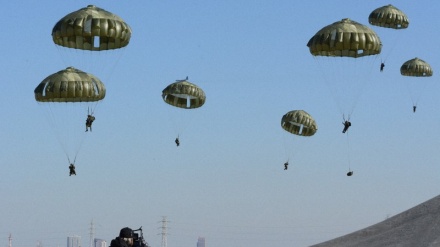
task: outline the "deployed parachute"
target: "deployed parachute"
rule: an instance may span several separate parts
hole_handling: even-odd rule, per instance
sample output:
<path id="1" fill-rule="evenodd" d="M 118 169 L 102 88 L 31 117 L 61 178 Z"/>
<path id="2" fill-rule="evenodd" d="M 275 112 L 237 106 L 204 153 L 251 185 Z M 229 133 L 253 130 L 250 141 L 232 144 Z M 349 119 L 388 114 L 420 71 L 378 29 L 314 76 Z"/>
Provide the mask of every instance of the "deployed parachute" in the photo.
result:
<path id="1" fill-rule="evenodd" d="M 403 83 L 408 86 L 409 93 L 410 93 L 413 105 L 413 111 L 415 112 L 419 100 L 424 89 L 427 85 L 427 83 L 421 84 L 417 81 L 413 80 L 412 76 L 413 77 L 430 77 L 433 75 L 433 71 L 430 65 L 426 62 L 416 57 L 416 58 L 407 61 L 401 66 L 400 71 L 402 76 L 407 77 Z"/>
<path id="2" fill-rule="evenodd" d="M 64 151 L 70 164 L 74 164 L 78 153 L 85 137 L 85 121 L 88 114 L 93 114 L 96 103 L 105 98 L 106 90 L 104 85 L 96 76 L 71 67 L 69 67 L 47 77 L 35 88 L 34 93 L 36 101 L 46 108 L 47 117 L 52 129 L 56 132 L 56 136 Z"/>
<path id="3" fill-rule="evenodd" d="M 371 78 L 373 66 L 378 54 L 380 54 L 382 49 L 381 39 L 373 30 L 366 26 L 350 19 L 346 18 L 326 26 L 317 32 L 307 43 L 310 52 L 317 62 L 323 75 L 323 79 L 327 84 L 342 116 L 343 122 L 347 121 L 351 127 L 350 119 L 354 111 L 362 93 L 364 93 L 368 87 L 366 87 Z M 344 135 L 347 137 L 347 152 L 349 157 L 348 133 Z M 350 171 L 350 160 L 348 157 L 348 166 Z M 343 133 L 347 130 L 345 124 Z"/>
<path id="4" fill-rule="evenodd" d="M 85 50 L 98 51 L 116 49 L 127 46 L 130 40 L 132 31 L 130 27 L 119 17 L 114 14 L 93 5 L 89 5 L 85 8 L 82 8 L 65 16 L 57 22 L 53 28 L 52 33 L 53 42 L 58 45 L 70 48 Z"/>
<path id="5" fill-rule="evenodd" d="M 422 77 L 429 77 L 433 75 L 433 71 L 430 65 L 426 62 L 416 57 L 416 58 L 407 61 L 402 65 L 400 69 L 401 75 L 405 76 Z"/>
<path id="6" fill-rule="evenodd" d="M 172 120 L 174 127 L 177 131 L 177 137 L 175 140 L 176 145 L 179 146 L 180 145 L 179 136 L 189 124 L 189 121 L 193 119 L 193 116 L 190 116 L 188 111 L 182 111 L 182 109 L 194 109 L 199 108 L 204 105 L 206 100 L 206 96 L 204 92 L 201 88 L 194 84 L 188 81 L 188 76 L 185 80 L 176 80 L 176 82 L 169 85 L 162 91 L 162 97 L 165 102 L 173 107 L 173 114 Z"/>
<path id="7" fill-rule="evenodd" d="M 286 131 L 293 135 L 307 137 L 313 136 L 316 132 L 318 128 L 316 122 L 310 114 L 305 111 L 301 110 L 294 110 L 288 112 L 282 116 L 281 123 L 281 127 Z M 293 142 L 291 135 L 284 137 L 284 146 L 286 154 L 287 161 L 284 165 L 284 169 L 286 170 L 290 159 L 299 149 Z"/>
<path id="8" fill-rule="evenodd" d="M 383 31 L 381 37 L 391 40 L 385 43 L 387 43 L 386 47 L 387 51 L 385 56 L 382 61 L 384 64 L 393 49 L 401 42 L 398 42 L 401 38 L 402 29 L 408 28 L 409 24 L 409 20 L 406 14 L 399 9 L 394 6 L 390 4 L 376 9 L 371 12 L 368 19 L 370 24 L 379 27 L 383 27 L 379 29 L 386 29 L 386 31 Z M 398 32 L 390 33 L 394 30 Z M 384 67 L 381 67 L 381 72 Z"/>
<path id="9" fill-rule="evenodd" d="M 122 19 L 118 16 L 112 13 L 93 5 L 88 6 L 68 14 L 59 20 L 52 29 L 52 38 L 53 42 L 57 47 L 65 66 L 73 66 L 97 75 L 104 75 L 106 80 L 110 79 L 110 75 L 113 71 L 123 52 L 125 47 L 129 44 L 132 32 L 130 26 Z"/>
<path id="10" fill-rule="evenodd" d="M 381 43 L 379 38 L 374 31 L 366 26 L 346 18 L 325 27 L 320 30 L 311 38 L 307 44 L 309 48 L 310 52 L 313 56 L 347 57 L 356 58 L 379 54 L 381 50 Z"/>
<path id="11" fill-rule="evenodd" d="M 162 97 L 165 102 L 173 106 L 186 109 L 198 108 L 202 106 L 205 102 L 206 98 L 204 91 L 196 85 L 190 82 L 186 80 L 177 80 L 176 82 L 169 85 L 162 91 Z"/>
<path id="12" fill-rule="evenodd" d="M 93 102 L 101 100 L 105 97 L 106 90 L 104 85 L 97 77 L 79 70 L 72 67 L 69 67 L 51 75 L 46 78 L 38 85 L 34 91 L 35 95 L 35 99 L 39 102 Z"/>
<path id="13" fill-rule="evenodd" d="M 284 115 L 281 120 L 281 127 L 288 132 L 296 135 L 303 136 L 311 136 L 315 134 L 317 130 L 317 125 L 315 121 L 310 114 L 302 110 L 293 110 L 295 111 L 290 111 Z"/>
<path id="14" fill-rule="evenodd" d="M 315 34 L 307 43 L 310 52 L 314 57 L 320 67 L 320 71 L 324 74 L 323 79 L 327 82 L 341 113 L 349 118 L 353 111 L 363 89 L 370 77 L 372 67 L 377 54 L 380 54 L 382 45 L 379 36 L 370 28 L 357 22 L 347 18 L 324 27 Z"/>
<path id="15" fill-rule="evenodd" d="M 385 6 L 378 8 L 372 11 L 369 16 L 369 23 L 376 26 L 395 29 L 406 29 L 409 25 L 409 20 L 407 15 L 393 5 L 390 4 Z"/>

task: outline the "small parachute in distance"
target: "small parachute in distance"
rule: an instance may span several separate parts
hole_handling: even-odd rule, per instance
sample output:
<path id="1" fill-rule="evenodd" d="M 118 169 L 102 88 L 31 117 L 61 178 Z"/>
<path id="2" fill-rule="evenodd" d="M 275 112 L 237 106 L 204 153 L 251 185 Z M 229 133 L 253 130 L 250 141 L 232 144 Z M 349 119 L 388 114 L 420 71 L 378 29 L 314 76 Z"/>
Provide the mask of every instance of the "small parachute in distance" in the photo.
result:
<path id="1" fill-rule="evenodd" d="M 60 46 L 76 49 L 95 51 L 118 49 L 127 46 L 130 40 L 132 31 L 128 24 L 126 23 L 119 17 L 114 14 L 93 5 L 89 5 L 85 8 L 82 8 L 67 15 L 58 21 L 52 29 L 52 38 L 54 43 Z"/>
<path id="2" fill-rule="evenodd" d="M 284 115 L 281 120 L 281 127 L 288 132 L 296 135 L 303 136 L 313 136 L 316 132 L 318 128 L 316 123 L 312 116 L 306 112 L 302 110 L 294 110 L 290 111 Z"/>
<path id="3" fill-rule="evenodd" d="M 75 67 L 69 67 L 65 69 L 46 77 L 34 90 L 36 101 L 41 102 L 93 102 L 102 100 L 105 97 L 106 91 L 104 84 L 99 79 L 93 75 L 74 68 Z"/>
<path id="4" fill-rule="evenodd" d="M 430 65 L 424 61 L 416 57 L 416 58 L 407 61 L 401 66 L 400 71 L 402 76 L 413 77 L 430 77 L 433 75 L 433 71 Z M 415 113 L 416 111 L 419 99 L 422 93 L 422 89 L 425 87 L 420 87 L 419 83 L 414 84 L 410 83 L 412 84 L 410 91 L 411 96 L 413 103 L 413 112 Z M 413 79 L 409 80 L 410 81 Z"/>
<path id="5" fill-rule="evenodd" d="M 369 23 L 372 25 L 386 28 L 399 29 L 406 29 L 409 25 L 409 20 L 406 14 L 394 6 L 390 4 L 385 6 L 378 8 L 372 11 L 369 16 Z"/>
<path id="6" fill-rule="evenodd" d="M 188 81 L 188 77 L 184 80 L 177 80 L 176 82 L 169 85 L 162 91 L 162 98 L 166 103 L 179 108 L 190 109 L 202 107 L 206 100 L 206 96 L 204 92 L 201 88 L 194 84 Z"/>
<path id="7" fill-rule="evenodd" d="M 324 27 L 320 30 L 308 41 L 307 46 L 309 47 L 310 53 L 314 56 L 345 57 L 359 58 L 365 56 L 376 55 L 380 53 L 382 45 L 379 37 L 373 30 L 366 26 L 346 18 Z"/>
<path id="8" fill-rule="evenodd" d="M 416 57 L 416 58 L 407 61 L 402 65 L 400 69 L 401 75 L 405 76 L 422 77 L 429 77 L 433 75 L 433 71 L 430 65 L 426 62 Z"/>

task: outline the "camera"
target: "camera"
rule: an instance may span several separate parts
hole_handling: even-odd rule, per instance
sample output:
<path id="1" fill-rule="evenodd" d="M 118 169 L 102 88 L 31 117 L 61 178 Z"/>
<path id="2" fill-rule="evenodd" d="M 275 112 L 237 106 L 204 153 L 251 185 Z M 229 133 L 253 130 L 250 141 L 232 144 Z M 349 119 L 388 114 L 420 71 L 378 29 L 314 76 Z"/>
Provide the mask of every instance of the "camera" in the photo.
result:
<path id="1" fill-rule="evenodd" d="M 142 226 L 139 229 L 133 230 L 133 246 L 131 247 L 150 247 L 143 237 Z"/>

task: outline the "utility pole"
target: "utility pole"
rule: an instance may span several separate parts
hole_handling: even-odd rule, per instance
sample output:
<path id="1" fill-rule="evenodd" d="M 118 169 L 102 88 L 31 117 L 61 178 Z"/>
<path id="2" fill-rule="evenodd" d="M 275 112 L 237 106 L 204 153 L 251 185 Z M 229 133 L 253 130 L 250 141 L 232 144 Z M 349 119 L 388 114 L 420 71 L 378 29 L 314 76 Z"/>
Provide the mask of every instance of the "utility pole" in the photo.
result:
<path id="1" fill-rule="evenodd" d="M 159 234 L 162 235 L 162 240 L 161 247 L 167 247 L 167 234 L 168 236 L 167 229 L 167 223 L 170 221 L 167 221 L 167 216 L 162 216 L 162 222 L 161 220 L 162 225 L 161 230 L 162 228 L 162 232 Z"/>
<path id="2" fill-rule="evenodd" d="M 9 238 L 9 245 L 7 246 L 12 247 L 12 236 L 10 232 L 9 236 L 8 240 Z"/>
<path id="3" fill-rule="evenodd" d="M 94 247 L 94 232 L 95 234 L 94 230 L 94 227 L 93 218 L 91 222 L 90 233 L 90 243 L 89 247 Z"/>

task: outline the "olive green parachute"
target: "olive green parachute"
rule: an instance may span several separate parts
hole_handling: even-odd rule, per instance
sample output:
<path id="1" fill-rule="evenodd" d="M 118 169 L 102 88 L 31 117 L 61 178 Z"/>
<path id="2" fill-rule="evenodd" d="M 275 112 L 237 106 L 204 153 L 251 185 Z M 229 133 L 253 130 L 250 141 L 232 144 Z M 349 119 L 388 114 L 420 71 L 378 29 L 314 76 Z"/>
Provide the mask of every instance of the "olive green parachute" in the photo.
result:
<path id="1" fill-rule="evenodd" d="M 84 50 L 96 51 L 118 49 L 128 45 L 132 32 L 130 27 L 119 17 L 114 14 L 93 5 L 89 5 L 85 8 L 82 8 L 65 16 L 57 22 L 53 28 L 52 33 L 53 42 L 58 45 L 65 47 Z"/>
<path id="2" fill-rule="evenodd" d="M 388 28 L 397 29 L 403 29 L 407 28 L 409 24 L 409 20 L 407 15 L 393 5 L 390 4 L 385 6 L 378 8 L 371 12 L 369 16 L 369 23 L 372 25 Z"/>
<path id="3" fill-rule="evenodd" d="M 380 54 L 382 45 L 379 37 L 373 30 L 366 26 L 346 18 L 327 26 L 326 26 L 319 31 L 308 41 L 307 45 L 312 55 L 317 56 L 344 57 L 349 57 L 356 58 L 366 56 Z"/>
<path id="4" fill-rule="evenodd" d="M 104 84 L 99 79 L 93 75 L 71 67 L 65 69 L 46 77 L 34 90 L 36 101 L 41 102 L 93 102 L 101 100 L 105 97 L 106 91 Z"/>
<path id="5" fill-rule="evenodd" d="M 405 76 L 422 77 L 429 77 L 433 75 L 433 71 L 430 65 L 424 61 L 418 58 L 414 58 L 414 59 L 409 60 L 402 65 L 400 69 L 401 75 Z"/>
<path id="6" fill-rule="evenodd" d="M 176 107 L 188 109 L 197 108 L 201 107 L 205 103 L 206 97 L 204 91 L 196 85 L 190 82 L 186 80 L 177 80 L 176 82 L 169 85 L 162 91 L 162 97 L 165 102 L 171 105 Z"/>
<path id="7" fill-rule="evenodd" d="M 303 136 L 311 136 L 315 134 L 317 130 L 317 125 L 315 121 L 310 114 L 302 110 L 294 110 L 290 111 L 284 115 L 281 120 L 281 125 L 284 130 L 293 134 Z"/>

